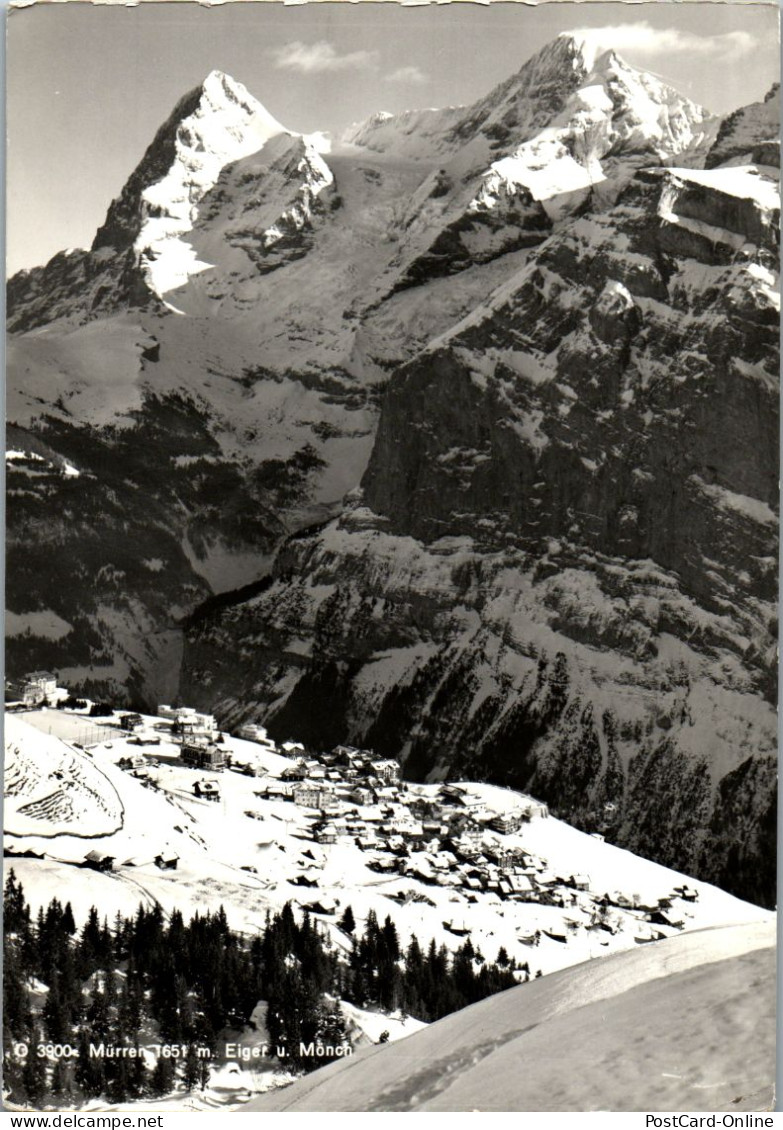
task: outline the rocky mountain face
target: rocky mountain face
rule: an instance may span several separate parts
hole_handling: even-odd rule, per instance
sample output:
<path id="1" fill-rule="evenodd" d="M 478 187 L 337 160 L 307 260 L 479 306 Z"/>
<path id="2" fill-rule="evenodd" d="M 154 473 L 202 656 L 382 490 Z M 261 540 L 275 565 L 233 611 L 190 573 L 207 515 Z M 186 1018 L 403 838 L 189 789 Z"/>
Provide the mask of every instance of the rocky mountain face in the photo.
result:
<path id="1" fill-rule="evenodd" d="M 780 167 L 780 83 L 775 83 L 762 102 L 740 108 L 726 117 L 721 123 L 716 139 L 707 156 L 706 169 L 725 165 L 742 165 L 755 163 L 760 165 Z"/>
<path id="2" fill-rule="evenodd" d="M 332 143 L 287 132 L 238 84 L 216 72 L 176 107 L 110 210 L 89 251 L 67 253 L 10 281 L 9 462 L 9 667 L 55 666 L 70 685 L 146 703 L 172 695 L 216 709 L 225 723 L 261 717 L 275 734 L 322 744 L 348 739 L 403 756 L 409 776 L 486 778 L 540 794 L 560 815 L 629 847 L 768 903 L 774 896 L 776 507 L 777 489 L 777 200 L 774 97 L 719 121 L 653 77 L 562 35 L 475 106 L 375 116 Z"/>
<path id="3" fill-rule="evenodd" d="M 609 211 L 576 217 L 547 239 L 492 298 L 396 372 L 388 385 L 369 467 L 340 518 L 287 544 L 264 591 L 193 623 L 186 655 L 186 693 L 207 697 L 230 720 L 263 715 L 280 736 L 297 733 L 315 743 L 348 739 L 405 756 L 407 773 L 422 778 L 483 775 L 544 797 L 563 816 L 633 849 L 770 903 L 774 900 L 777 418 L 777 196 L 770 168 L 728 166 L 702 170 L 672 167 L 639 171 Z"/>

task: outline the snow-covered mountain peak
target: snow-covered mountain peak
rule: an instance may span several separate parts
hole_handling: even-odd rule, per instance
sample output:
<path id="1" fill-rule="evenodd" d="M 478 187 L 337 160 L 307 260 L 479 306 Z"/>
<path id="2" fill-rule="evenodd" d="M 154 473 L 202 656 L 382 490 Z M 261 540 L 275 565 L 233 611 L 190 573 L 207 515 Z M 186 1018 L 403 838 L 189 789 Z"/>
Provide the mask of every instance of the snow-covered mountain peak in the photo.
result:
<path id="1" fill-rule="evenodd" d="M 581 66 L 588 72 L 593 69 L 596 56 L 600 49 L 599 41 L 586 31 L 571 30 L 562 32 L 552 41 L 544 47 L 539 54 L 543 56 L 548 56 L 560 61 L 568 58 L 571 62 L 574 70 Z"/>
<path id="2" fill-rule="evenodd" d="M 221 71 L 213 70 L 202 85 L 180 102 L 158 135 L 123 192 L 123 197 L 130 191 L 131 198 L 128 203 L 137 222 L 133 247 L 150 288 L 160 297 L 186 282 L 189 277 L 207 266 L 198 261 L 191 247 L 180 238 L 192 229 L 199 202 L 214 187 L 223 168 L 262 149 L 272 138 L 289 133 L 243 85 Z M 155 178 L 145 175 L 153 170 L 162 174 Z"/>
<path id="3" fill-rule="evenodd" d="M 273 137 L 289 132 L 242 85 L 223 73 L 215 70 L 211 72 L 196 92 L 192 111 L 178 118 L 176 109 L 172 117 L 175 122 L 173 160 L 165 175 L 158 181 L 144 188 L 142 195 L 157 211 L 162 208 L 177 216 L 184 216 L 190 209 L 215 183 L 220 170 L 227 164 L 257 152 Z"/>
<path id="4" fill-rule="evenodd" d="M 653 143 L 664 140 L 662 150 L 667 150 L 666 131 L 654 107 L 674 108 L 674 112 L 692 124 L 705 122 L 712 117 L 709 112 L 686 97 L 652 73 L 631 65 L 606 41 L 604 29 L 585 29 L 580 31 L 561 33 L 556 42 L 560 52 L 546 57 L 562 66 L 565 55 L 575 71 L 583 67 L 584 86 L 602 85 L 616 106 L 636 119 Z M 680 144 L 681 138 L 670 137 L 669 141 L 676 146 Z M 546 48 L 539 54 L 543 62 Z M 641 135 L 634 140 L 643 141 Z"/>
<path id="5" fill-rule="evenodd" d="M 558 58 L 562 59 L 564 55 L 573 60 L 573 67 L 582 66 L 586 73 L 600 72 L 618 62 L 623 66 L 627 66 L 607 40 L 605 29 L 579 29 L 560 33 L 554 42 L 558 44 L 559 52 Z"/>
<path id="6" fill-rule="evenodd" d="M 509 95 L 515 98 L 521 96 L 536 101 L 542 96 L 548 101 L 547 92 L 550 88 L 561 91 L 571 89 L 585 78 L 593 66 L 595 52 L 584 38 L 571 33 L 561 33 L 526 60 L 518 72 L 505 83 L 496 88 L 489 96 L 490 100 L 506 102 Z"/>
<path id="7" fill-rule="evenodd" d="M 529 141 L 543 130 L 560 120 L 575 94 L 588 84 L 591 74 L 595 85 L 605 85 L 605 76 L 618 60 L 615 54 L 586 34 L 566 32 L 557 36 L 529 58 L 515 74 L 492 90 L 487 96 L 471 108 L 459 131 L 463 138 L 477 130 L 489 141 L 492 152 L 506 157 L 520 144 Z"/>
<path id="8" fill-rule="evenodd" d="M 704 110 L 653 75 L 630 66 L 611 48 L 598 51 L 599 41 L 591 35 L 563 34 L 544 47 L 511 80 L 496 89 L 482 105 L 481 131 L 499 155 L 482 175 L 479 189 L 468 206 L 468 215 L 476 222 L 484 217 L 496 227 L 525 199 L 534 202 L 526 223 L 531 227 L 557 223 L 583 206 L 590 197 L 597 209 L 611 204 L 641 165 L 657 165 L 675 158 L 684 165 L 704 157 L 718 123 Z"/>
<path id="9" fill-rule="evenodd" d="M 195 203 L 194 196 L 203 195 L 202 187 L 212 187 L 220 167 L 258 150 L 272 137 L 287 131 L 243 85 L 219 70 L 212 70 L 202 82 L 179 100 L 128 179 L 120 194 L 110 205 L 104 224 L 99 228 L 92 246 L 93 251 L 107 246 L 121 252 L 136 244 L 148 210 L 144 205 L 145 194 L 154 186 L 168 180 L 177 165 L 189 167 L 181 176 L 189 182 L 190 203 Z M 173 183 L 167 183 L 167 191 L 174 191 Z"/>
<path id="10" fill-rule="evenodd" d="M 270 137 L 283 132 L 288 132 L 244 86 L 230 76 L 218 70 L 213 70 L 207 77 L 201 87 L 202 96 L 194 114 L 196 118 L 207 119 L 216 115 L 222 119 L 218 124 L 225 129 L 235 123 L 239 128 L 239 134 L 250 134 L 263 137 L 264 142 Z M 236 116 L 236 122 L 229 122 L 227 118 Z"/>
<path id="11" fill-rule="evenodd" d="M 217 69 L 213 69 L 207 76 L 202 85 L 202 89 L 207 97 L 220 100 L 222 98 L 254 108 L 260 104 L 249 93 L 245 87 L 231 76 Z"/>

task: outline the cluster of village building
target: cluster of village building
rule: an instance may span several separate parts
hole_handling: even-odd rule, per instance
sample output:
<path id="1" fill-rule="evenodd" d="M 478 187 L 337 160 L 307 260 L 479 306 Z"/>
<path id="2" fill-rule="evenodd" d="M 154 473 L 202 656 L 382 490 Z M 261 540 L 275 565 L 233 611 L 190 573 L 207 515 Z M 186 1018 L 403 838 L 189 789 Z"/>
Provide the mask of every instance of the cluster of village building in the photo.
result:
<path id="1" fill-rule="evenodd" d="M 590 877 L 576 873 L 562 874 L 549 868 L 546 861 L 527 852 L 512 836 L 530 819 L 548 817 L 547 804 L 509 792 L 509 809 L 491 811 L 469 785 L 443 783 L 436 794 L 402 781 L 400 765 L 394 758 L 379 758 L 374 752 L 340 744 L 328 752 L 306 752 L 302 744 L 291 741 L 277 745 L 259 723 L 248 723 L 240 727 L 236 736 L 260 745 L 264 750 L 287 756 L 291 762 L 278 776 L 262 773 L 256 793 L 261 800 L 289 802 L 296 807 L 314 842 L 321 846 L 350 841 L 367 854 L 368 869 L 413 878 L 422 883 L 461 890 L 469 904 L 488 891 L 505 900 L 565 907 L 579 905 L 581 892 L 590 891 Z M 170 718 L 182 744 L 182 761 L 199 769 L 226 768 L 252 776 L 260 775 L 255 759 L 240 760 L 224 751 L 214 718 L 191 710 L 160 708 L 159 715 Z M 600 900 L 607 907 L 639 912 L 650 924 L 671 926 L 670 899 L 654 907 L 641 907 L 638 897 L 617 892 Z M 300 869 L 288 879 L 294 885 L 317 888 L 321 879 L 314 859 L 313 866 Z M 593 929 L 617 932 L 610 919 L 600 916 L 593 924 Z M 218 783 L 201 780 L 193 787 L 205 795 L 208 787 L 219 797 Z M 566 919 L 564 930 L 551 936 L 565 943 L 567 927 L 577 928 L 579 922 Z M 535 945 L 540 936 L 537 932 L 519 940 Z M 248 817 L 261 818 L 261 812 L 247 811 Z M 462 932 L 454 922 L 454 933 Z"/>
<path id="2" fill-rule="evenodd" d="M 299 742 L 275 743 L 259 723 L 245 723 L 235 735 L 291 762 L 280 774 L 265 773 L 254 756 L 240 761 L 221 733 L 213 716 L 191 708 L 162 705 L 157 710 L 180 749 L 180 761 L 196 770 L 218 772 L 227 769 L 260 778 L 254 795 L 265 801 L 287 801 L 299 810 L 297 824 L 308 829 L 314 844 L 327 845 L 347 840 L 366 853 L 368 869 L 414 878 L 425 884 L 460 889 L 469 903 L 488 891 L 505 900 L 566 907 L 580 903 L 579 892 L 589 892 L 590 880 L 585 874 L 558 874 L 544 860 L 525 851 L 518 838 L 510 839 L 528 820 L 549 816 L 546 804 L 510 792 L 506 811 L 489 810 L 476 790 L 458 783 L 443 783 L 436 793 L 402 781 L 400 765 L 394 758 L 380 758 L 371 751 L 340 744 L 329 752 L 308 753 Z M 653 907 L 640 907 L 638 898 L 617 893 L 601 900 L 622 910 L 643 910 L 648 923 L 676 926 L 668 914 L 670 899 Z M 56 692 L 56 676 L 40 671 L 21 680 L 19 701 L 36 705 Z M 149 733 L 141 714 L 121 714 L 119 724 L 136 745 L 160 744 L 160 737 Z M 194 781 L 193 794 L 206 800 L 220 800 L 219 779 L 202 776 Z M 319 887 L 320 878 L 314 857 L 312 867 L 299 867 L 288 881 L 302 887 Z M 146 777 L 149 763 L 143 755 L 130 753 L 119 760 L 120 767 Z M 85 865 L 110 870 L 114 859 L 94 851 L 85 858 Z M 155 861 L 162 868 L 177 868 L 177 855 L 163 851 Z M 615 932 L 604 917 L 593 926 Z M 686 888 L 676 896 L 688 900 L 694 894 Z M 246 816 L 262 820 L 262 812 L 248 810 Z M 538 935 L 519 939 L 534 944 Z"/>
<path id="3" fill-rule="evenodd" d="M 291 763 L 279 776 L 263 775 L 255 795 L 265 801 L 286 801 L 296 806 L 317 845 L 330 845 L 346 838 L 368 854 L 369 869 L 413 877 L 424 883 L 463 889 L 470 902 L 487 890 L 510 900 L 565 905 L 564 887 L 569 893 L 590 888 L 586 875 L 556 875 L 540 860 L 506 839 L 530 819 L 548 816 L 547 805 L 509 792 L 509 810 L 490 812 L 468 786 L 444 783 L 436 794 L 423 794 L 402 780 L 399 762 L 392 758 L 379 758 L 371 751 L 340 744 L 329 752 L 307 753 L 299 742 L 275 743 L 259 723 L 246 723 L 238 729 L 237 736 L 290 759 Z M 252 776 L 260 774 L 255 759 L 237 760 L 222 739 L 214 717 L 188 707 L 159 706 L 157 715 L 170 722 L 172 735 L 179 742 L 181 762 L 199 770 L 232 770 Z M 219 782 L 201 778 L 193 785 L 195 795 L 209 799 L 220 799 Z M 318 886 L 317 869 L 290 877 L 294 885 Z M 122 726 L 133 731 L 143 724 L 139 715 L 123 715 L 120 720 Z M 123 767 L 135 769 L 138 758 L 132 756 L 122 761 Z M 259 818 L 262 813 L 247 811 L 247 816 Z"/>
<path id="4" fill-rule="evenodd" d="M 490 891 L 510 900 L 565 905 L 563 889 L 573 892 L 590 888 L 587 875 L 556 875 L 543 861 L 506 839 L 530 819 L 547 817 L 547 805 L 510 793 L 508 811 L 490 811 L 467 785 L 444 783 L 436 794 L 421 791 L 403 781 L 398 761 L 349 746 L 339 745 L 330 752 L 296 756 L 298 746 L 283 751 L 295 757 L 278 778 L 267 778 L 255 794 L 264 800 L 287 800 L 302 810 L 317 844 L 328 845 L 347 838 L 368 854 L 369 869 L 413 877 L 426 884 L 461 888 L 469 901 L 476 901 L 481 892 Z M 297 885 L 318 885 L 316 870 L 291 877 Z M 232 767 L 244 772 L 249 766 L 236 764 Z"/>

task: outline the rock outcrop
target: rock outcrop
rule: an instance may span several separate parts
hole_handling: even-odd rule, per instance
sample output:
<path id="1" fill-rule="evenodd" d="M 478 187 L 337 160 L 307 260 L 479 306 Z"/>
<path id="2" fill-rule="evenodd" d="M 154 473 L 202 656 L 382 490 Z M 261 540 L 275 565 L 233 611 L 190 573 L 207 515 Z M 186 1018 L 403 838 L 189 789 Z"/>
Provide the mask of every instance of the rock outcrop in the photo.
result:
<path id="1" fill-rule="evenodd" d="M 753 163 L 780 168 L 780 84 L 776 82 L 767 94 L 763 101 L 740 108 L 723 119 L 714 142 L 706 158 L 705 167 L 709 169 L 726 164 L 744 164 Z"/>

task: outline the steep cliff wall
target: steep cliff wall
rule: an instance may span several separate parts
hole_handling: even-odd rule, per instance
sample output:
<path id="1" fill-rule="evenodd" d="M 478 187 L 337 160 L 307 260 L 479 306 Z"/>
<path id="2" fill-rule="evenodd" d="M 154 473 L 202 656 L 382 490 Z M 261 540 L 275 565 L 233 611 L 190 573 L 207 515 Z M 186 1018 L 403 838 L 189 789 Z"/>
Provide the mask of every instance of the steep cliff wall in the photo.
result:
<path id="1" fill-rule="evenodd" d="M 404 755 L 412 777 L 481 776 L 531 790 L 571 820 L 632 848 L 770 903 L 774 896 L 772 834 L 774 812 L 777 426 L 776 187 L 752 168 L 708 172 L 672 169 L 641 172 L 607 215 L 574 219 L 546 242 L 488 302 L 394 374 L 384 399 L 376 441 L 362 486 L 336 523 L 287 543 L 264 593 L 194 622 L 190 632 L 183 693 L 216 707 L 226 720 L 264 716 L 274 733 L 325 745 L 345 738 Z"/>

